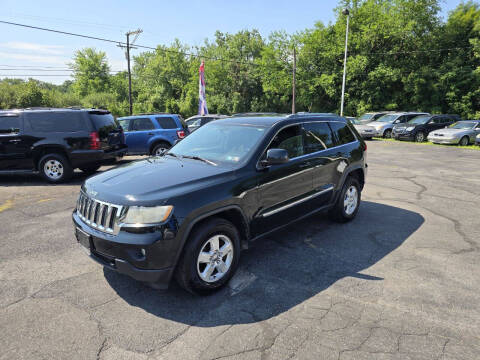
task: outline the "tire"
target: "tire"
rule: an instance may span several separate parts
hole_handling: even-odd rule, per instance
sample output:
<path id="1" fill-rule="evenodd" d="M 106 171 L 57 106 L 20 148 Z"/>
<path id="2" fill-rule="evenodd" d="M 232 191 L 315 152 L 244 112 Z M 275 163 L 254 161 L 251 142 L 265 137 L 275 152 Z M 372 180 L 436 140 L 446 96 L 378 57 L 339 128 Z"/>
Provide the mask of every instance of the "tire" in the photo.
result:
<path id="1" fill-rule="evenodd" d="M 155 144 L 152 148 L 151 155 L 154 156 L 159 156 L 163 153 L 162 152 L 171 148 L 170 144 L 166 142 L 162 142 Z"/>
<path id="2" fill-rule="evenodd" d="M 461 146 L 468 146 L 470 141 L 469 140 L 468 136 L 464 136 L 460 139 L 459 144 Z"/>
<path id="3" fill-rule="evenodd" d="M 42 177 L 47 181 L 51 183 L 60 183 L 66 181 L 72 177 L 73 173 L 73 169 L 70 164 L 68 160 L 62 155 L 55 153 L 44 155 L 40 160 L 38 164 L 38 169 Z"/>
<path id="4" fill-rule="evenodd" d="M 175 271 L 175 278 L 179 285 L 186 290 L 194 294 L 203 295 L 211 294 L 225 285 L 233 275 L 237 269 L 240 257 L 240 240 L 238 232 L 235 226 L 230 222 L 221 218 L 212 218 L 201 225 L 191 233 L 187 241 Z M 222 250 L 228 243 L 230 251 L 223 254 L 214 254 L 215 246 L 215 241 L 218 241 L 217 249 Z M 221 263 L 228 267 L 221 272 Z M 209 277 L 207 268 L 213 269 Z"/>
<path id="5" fill-rule="evenodd" d="M 90 175 L 95 173 L 101 166 L 102 165 L 92 165 L 90 166 L 85 166 L 80 168 L 80 170 L 86 174 Z"/>
<path id="6" fill-rule="evenodd" d="M 391 129 L 387 129 L 387 131 L 386 129 L 383 135 L 384 138 L 392 138 L 392 131 Z"/>
<path id="7" fill-rule="evenodd" d="M 414 138 L 415 140 L 415 142 L 424 142 L 426 138 L 426 136 L 424 132 L 422 131 L 420 131 L 416 133 Z"/>
<path id="8" fill-rule="evenodd" d="M 330 216 L 334 221 L 344 223 L 350 221 L 354 219 L 357 213 L 360 206 L 361 198 L 361 188 L 359 183 L 357 179 L 351 176 L 348 176 L 343 186 L 336 203 L 330 212 Z"/>

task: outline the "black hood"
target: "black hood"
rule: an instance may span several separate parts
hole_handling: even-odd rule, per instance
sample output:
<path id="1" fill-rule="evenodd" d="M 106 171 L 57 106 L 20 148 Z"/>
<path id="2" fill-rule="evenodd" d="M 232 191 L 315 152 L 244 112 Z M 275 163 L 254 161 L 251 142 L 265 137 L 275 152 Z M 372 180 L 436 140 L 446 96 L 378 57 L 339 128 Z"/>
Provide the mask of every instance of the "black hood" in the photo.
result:
<path id="1" fill-rule="evenodd" d="M 173 197 L 206 187 L 230 179 L 234 172 L 232 168 L 224 166 L 215 166 L 197 160 L 185 159 L 179 159 L 167 156 L 168 157 L 154 157 L 120 166 L 95 176 L 86 180 L 83 189 L 89 196 L 102 201 L 122 205 L 157 205 Z"/>

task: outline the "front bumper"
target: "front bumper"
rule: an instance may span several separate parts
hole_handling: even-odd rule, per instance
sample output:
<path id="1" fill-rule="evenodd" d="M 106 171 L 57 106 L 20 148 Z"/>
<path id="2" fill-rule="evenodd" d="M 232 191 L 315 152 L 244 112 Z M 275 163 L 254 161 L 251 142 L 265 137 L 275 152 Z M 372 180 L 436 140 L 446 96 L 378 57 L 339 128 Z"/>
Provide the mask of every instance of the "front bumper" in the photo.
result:
<path id="1" fill-rule="evenodd" d="M 173 273 L 175 260 L 180 247 L 176 237 L 176 225 L 174 220 L 164 225 L 143 233 L 130 233 L 122 230 L 116 235 L 101 232 L 86 225 L 74 211 L 72 217 L 78 242 L 87 252 L 90 258 L 107 268 L 129 276 L 139 281 L 151 283 L 157 288 L 167 289 Z"/>
<path id="2" fill-rule="evenodd" d="M 458 144 L 460 140 L 460 139 L 453 138 L 449 138 L 434 136 L 428 136 L 428 141 L 438 144 Z"/>
<path id="3" fill-rule="evenodd" d="M 415 135 L 413 132 L 399 131 L 395 131 L 395 128 L 392 132 L 392 137 L 396 139 L 397 140 L 407 140 L 412 141 L 415 139 Z"/>
<path id="4" fill-rule="evenodd" d="M 371 139 L 372 137 L 376 137 L 378 136 L 378 132 L 375 130 L 374 130 L 370 132 L 360 131 L 359 133 L 363 139 Z"/>

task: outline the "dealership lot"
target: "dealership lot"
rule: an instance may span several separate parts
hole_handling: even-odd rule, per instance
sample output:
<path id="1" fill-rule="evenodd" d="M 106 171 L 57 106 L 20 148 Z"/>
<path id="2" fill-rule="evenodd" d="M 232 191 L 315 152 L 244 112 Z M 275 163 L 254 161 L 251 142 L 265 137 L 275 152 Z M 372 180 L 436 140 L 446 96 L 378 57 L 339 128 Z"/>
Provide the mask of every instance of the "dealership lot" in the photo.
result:
<path id="1" fill-rule="evenodd" d="M 227 288 L 212 296 L 201 298 L 186 293 L 174 284 L 165 292 L 153 290 L 126 277 L 103 269 L 88 258 L 75 242 L 70 217 L 84 176 L 79 171 L 71 183 L 53 186 L 45 184 L 41 179 L 24 177 L 0 177 L 0 222 L 2 227 L 0 249 L 0 359 L 219 359 L 479 359 L 480 352 L 480 153 L 474 150 L 387 141 L 370 141 L 368 145 L 369 173 L 358 218 L 345 226 L 333 223 L 323 216 L 314 216 L 255 243 L 243 253 L 239 271 Z"/>

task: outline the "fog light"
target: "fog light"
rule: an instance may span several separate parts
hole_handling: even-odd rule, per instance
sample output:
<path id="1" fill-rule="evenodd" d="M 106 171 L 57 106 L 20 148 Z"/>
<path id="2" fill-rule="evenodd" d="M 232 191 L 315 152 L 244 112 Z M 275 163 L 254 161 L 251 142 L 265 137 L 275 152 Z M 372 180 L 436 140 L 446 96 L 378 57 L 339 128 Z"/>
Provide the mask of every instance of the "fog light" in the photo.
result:
<path id="1" fill-rule="evenodd" d="M 145 257 L 146 253 L 145 249 L 143 248 L 142 247 L 140 251 L 143 257 Z"/>

